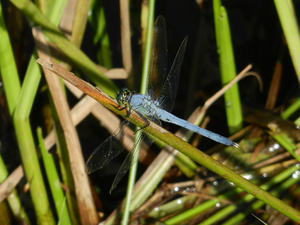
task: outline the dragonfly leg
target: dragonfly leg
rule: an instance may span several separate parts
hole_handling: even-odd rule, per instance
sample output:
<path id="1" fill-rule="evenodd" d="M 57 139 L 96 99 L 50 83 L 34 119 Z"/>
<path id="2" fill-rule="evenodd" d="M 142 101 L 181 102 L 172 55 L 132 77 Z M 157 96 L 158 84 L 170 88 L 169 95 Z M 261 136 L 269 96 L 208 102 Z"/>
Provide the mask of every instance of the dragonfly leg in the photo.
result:
<path id="1" fill-rule="evenodd" d="M 149 126 L 150 124 L 149 120 L 143 115 L 141 113 L 137 112 L 137 113 L 142 119 L 145 123 L 145 125 L 144 126 L 139 128 L 138 130 L 141 130 Z"/>
<path id="2" fill-rule="evenodd" d="M 131 113 L 131 108 L 129 107 L 127 111 L 127 117 L 129 117 Z"/>
<path id="3" fill-rule="evenodd" d="M 114 106 L 113 107 L 119 111 L 121 111 L 125 109 L 126 111 L 126 112 L 127 115 L 125 116 L 129 117 L 131 112 L 131 109 L 127 106 L 117 106 L 119 107 Z"/>

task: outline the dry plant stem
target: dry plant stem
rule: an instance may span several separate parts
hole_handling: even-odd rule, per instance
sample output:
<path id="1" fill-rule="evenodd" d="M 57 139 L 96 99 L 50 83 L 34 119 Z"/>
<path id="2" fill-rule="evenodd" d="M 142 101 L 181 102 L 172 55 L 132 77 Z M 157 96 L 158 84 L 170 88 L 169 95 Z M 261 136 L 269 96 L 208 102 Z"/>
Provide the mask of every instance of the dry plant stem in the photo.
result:
<path id="1" fill-rule="evenodd" d="M 267 160 L 261 161 L 263 162 L 258 163 L 253 166 L 253 169 L 258 169 L 264 167 L 268 165 L 273 164 L 289 157 L 290 157 L 290 153 L 288 152 L 284 152 L 284 153 L 277 155 Z M 295 154 L 300 154 L 300 149 L 296 149 L 298 150 L 295 150 Z"/>
<path id="2" fill-rule="evenodd" d="M 132 68 L 132 61 L 131 46 L 130 31 L 129 2 L 128 0 L 120 0 L 120 14 L 121 34 L 121 39 L 122 53 L 122 57 L 123 65 L 127 73 L 130 73 Z"/>
<path id="3" fill-rule="evenodd" d="M 81 148 L 77 134 L 76 130 L 71 119 L 70 111 L 58 78 L 54 76 L 52 72 L 48 70 L 44 70 L 45 76 L 53 99 L 59 118 L 64 134 L 67 147 L 69 152 L 69 156 L 72 173 L 75 185 L 76 198 L 78 205 L 80 217 L 82 224 L 95 224 L 98 222 L 98 218 L 95 206 L 93 200 L 88 178 L 87 174 L 85 170 L 85 163 L 82 154 Z M 47 47 L 47 43 L 42 36 L 41 32 L 37 31 L 35 37 L 39 41 L 35 43 L 37 43 L 38 51 L 38 55 L 43 58 L 50 60 L 50 57 L 45 53 L 49 53 Z M 43 45 L 38 44 L 42 43 Z"/>
<path id="4" fill-rule="evenodd" d="M 74 86 L 70 83 L 64 80 L 63 81 L 65 86 L 71 91 L 74 96 L 76 96 L 76 98 L 81 98 L 84 94 L 83 92 Z"/>
<path id="5" fill-rule="evenodd" d="M 65 34 L 68 38 L 68 40 L 71 36 L 73 28 L 74 22 L 75 13 L 77 5 L 77 0 L 71 0 L 67 1 L 67 2 L 63 12 L 59 27 Z"/>
<path id="6" fill-rule="evenodd" d="M 233 80 L 226 85 L 210 98 L 206 101 L 201 110 L 201 113 L 204 114 L 209 107 L 219 98 L 232 86 L 243 78 L 247 76 L 248 76 L 247 72 L 252 68 L 252 65 L 249 65 L 243 69 Z M 249 74 L 249 75 L 253 75 L 254 74 Z"/>
<path id="7" fill-rule="evenodd" d="M 88 116 L 93 107 L 95 107 L 97 103 L 97 102 L 89 97 L 84 97 L 73 107 L 71 111 L 71 115 L 74 126 L 75 126 L 87 116 Z M 53 129 L 47 136 L 45 139 L 45 145 L 47 150 L 48 150 L 55 144 L 56 140 L 55 134 L 55 130 Z"/>
<path id="8" fill-rule="evenodd" d="M 258 143 L 255 147 L 250 159 L 250 163 L 253 163 L 254 162 L 256 158 L 262 150 L 265 144 L 264 142 L 259 142 L 261 143 Z M 261 128 L 260 131 L 257 131 L 261 133 L 262 132 Z"/>
<path id="9" fill-rule="evenodd" d="M 57 152 L 60 158 L 59 162 L 63 183 L 67 185 L 69 190 L 66 193 L 66 198 L 70 213 L 73 224 L 75 225 L 79 224 L 78 211 L 78 207 L 76 197 L 73 193 L 75 192 L 75 186 L 72 174 L 72 170 L 69 164 L 69 160 L 68 153 L 62 128 L 59 123 L 60 123 L 56 112 L 53 112 L 55 116 L 55 120 L 56 128 L 52 129 L 58 132 L 53 134 L 53 138 L 58 141 L 56 146 Z M 61 18 L 59 27 L 63 31 L 65 36 L 70 40 L 76 43 L 79 47 L 87 18 L 81 15 L 80 14 L 78 8 L 80 8 L 79 4 L 82 4 L 82 1 L 74 0 L 70 0 L 66 2 L 66 6 L 63 13 Z M 61 62 L 65 69 L 71 69 L 71 65 Z M 82 19 L 82 26 L 77 26 L 78 18 L 76 22 L 76 17 Z M 81 10 L 87 12 L 85 7 L 81 7 Z M 77 39 L 73 38 L 76 37 Z"/>
<path id="10" fill-rule="evenodd" d="M 274 108 L 278 94 L 280 86 L 280 82 L 282 75 L 282 66 L 281 62 L 277 60 L 272 78 L 271 84 L 270 87 L 268 94 L 267 102 L 266 103 L 265 108 L 270 110 Z"/>
<path id="11" fill-rule="evenodd" d="M 282 169 L 286 169 L 300 162 L 295 159 L 289 159 L 291 160 L 287 160 L 280 162 L 272 164 L 273 165 L 266 166 L 257 170 L 257 174 L 275 174 L 277 172 L 282 171 Z"/>
<path id="12" fill-rule="evenodd" d="M 21 166 L 20 166 L 10 174 L 5 180 L 5 181 L 0 184 L 0 202 L 7 198 L 14 189 L 19 182 L 20 180 L 24 175 L 24 174 L 23 170 Z"/>
<path id="13" fill-rule="evenodd" d="M 148 0 L 142 0 L 141 5 L 141 11 L 140 15 L 141 15 L 140 19 L 141 23 L 141 41 L 142 45 L 141 49 L 143 53 L 144 50 L 144 46 L 146 41 L 147 22 L 148 18 L 149 7 Z"/>
<path id="14" fill-rule="evenodd" d="M 122 68 L 114 68 L 109 70 L 108 70 L 104 72 L 106 76 L 110 79 L 127 79 L 128 77 L 128 73 Z"/>
<path id="15" fill-rule="evenodd" d="M 251 130 L 252 126 L 248 125 L 249 126 L 245 127 L 233 135 L 231 137 L 232 140 L 234 140 L 238 139 L 242 137 Z"/>
<path id="16" fill-rule="evenodd" d="M 89 9 L 90 11 L 90 6 L 91 0 L 69 0 L 71 3 L 76 5 L 76 10 L 74 14 L 73 24 L 71 37 L 70 40 L 73 43 L 77 46 L 80 46 L 81 43 L 85 32 L 88 15 Z"/>

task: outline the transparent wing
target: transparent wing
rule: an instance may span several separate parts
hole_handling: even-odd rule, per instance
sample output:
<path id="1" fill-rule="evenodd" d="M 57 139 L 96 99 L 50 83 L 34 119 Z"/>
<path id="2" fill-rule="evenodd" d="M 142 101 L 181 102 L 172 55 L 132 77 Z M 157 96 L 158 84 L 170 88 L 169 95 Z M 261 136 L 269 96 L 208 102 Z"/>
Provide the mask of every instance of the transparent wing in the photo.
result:
<path id="1" fill-rule="evenodd" d="M 86 164 L 87 168 L 89 174 L 101 169 L 111 162 L 115 158 L 123 152 L 124 148 L 118 139 L 122 138 L 123 135 L 121 131 L 123 129 L 119 129 L 119 130 L 106 139 L 104 142 L 97 147 L 88 159 Z M 132 156 L 137 150 L 136 145 L 140 143 L 144 138 L 145 134 L 142 134 L 138 140 L 137 140 L 132 148 L 135 151 L 130 151 L 122 163 L 115 177 L 112 185 L 110 189 L 110 193 L 113 191 L 125 175 L 129 169 L 131 162 Z M 128 125 L 130 123 L 127 121 L 123 121 L 122 126 Z"/>
<path id="2" fill-rule="evenodd" d="M 167 46 L 166 23 L 163 16 L 159 16 L 155 22 L 153 33 L 152 44 L 152 49 L 150 69 L 149 84 L 149 93 L 155 99 L 159 99 L 160 102 L 162 102 L 162 108 L 170 112 L 173 109 L 177 92 L 180 71 L 184 56 L 187 43 L 187 38 L 184 39 L 179 48 L 176 55 L 170 70 L 168 74 Z"/>
<path id="3" fill-rule="evenodd" d="M 129 152 L 123 162 L 122 162 L 121 166 L 118 171 L 115 177 L 109 192 L 112 193 L 112 192 L 116 187 L 129 170 L 132 158 L 132 154 L 133 155 L 140 149 L 135 147 L 145 138 L 144 134 L 141 134 L 140 138 L 136 141 L 133 148 L 131 148 L 135 150 L 130 152 Z"/>
<path id="4" fill-rule="evenodd" d="M 129 123 L 126 120 L 121 123 L 121 129 L 119 129 L 110 136 L 102 143 L 95 149 L 88 159 L 86 163 L 87 169 L 89 174 L 101 169 L 106 166 L 109 162 L 115 158 L 121 153 L 124 151 L 124 148 L 118 139 L 122 140 L 121 139 L 123 136 L 122 132 L 122 127 Z"/>
<path id="5" fill-rule="evenodd" d="M 167 73 L 167 50 L 166 29 L 166 25 L 165 20 L 163 16 L 158 16 L 158 17 L 155 22 L 153 32 L 152 43 L 151 60 L 150 64 L 149 85 L 149 91 L 151 95 L 155 100 L 158 95 L 160 90 L 162 89 L 164 80 L 165 80 Z"/>
<path id="6" fill-rule="evenodd" d="M 162 108 L 168 111 L 172 111 L 174 105 L 177 92 L 179 79 L 179 76 L 184 56 L 188 38 L 186 37 L 182 42 L 176 54 L 175 58 L 173 62 L 170 70 L 163 84 L 163 86 L 158 95 L 158 98 L 161 103 L 162 101 Z"/>

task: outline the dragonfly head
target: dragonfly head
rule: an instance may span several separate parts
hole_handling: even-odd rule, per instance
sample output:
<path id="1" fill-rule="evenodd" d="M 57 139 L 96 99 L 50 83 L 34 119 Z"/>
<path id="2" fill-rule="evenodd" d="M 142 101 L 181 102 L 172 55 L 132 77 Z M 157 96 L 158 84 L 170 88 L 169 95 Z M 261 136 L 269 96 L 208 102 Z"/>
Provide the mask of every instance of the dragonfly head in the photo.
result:
<path id="1" fill-rule="evenodd" d="M 125 106 L 129 104 L 132 94 L 132 93 L 129 89 L 125 88 L 122 88 L 119 92 L 116 99 L 119 105 L 125 105 Z"/>

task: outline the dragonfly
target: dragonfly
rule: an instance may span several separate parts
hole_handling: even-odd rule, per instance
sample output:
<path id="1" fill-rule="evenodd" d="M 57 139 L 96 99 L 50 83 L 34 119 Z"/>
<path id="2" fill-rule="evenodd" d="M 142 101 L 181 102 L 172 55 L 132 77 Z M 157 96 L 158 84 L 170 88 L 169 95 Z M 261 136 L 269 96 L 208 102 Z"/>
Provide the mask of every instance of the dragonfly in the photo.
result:
<path id="1" fill-rule="evenodd" d="M 174 106 L 178 84 L 180 71 L 184 56 L 187 43 L 187 37 L 183 40 L 178 50 L 171 67 L 169 73 L 167 73 L 167 59 L 166 28 L 164 17 L 160 16 L 156 20 L 154 28 L 152 52 L 150 67 L 150 82 L 148 90 L 146 94 L 137 94 L 126 88 L 121 89 L 117 96 L 116 100 L 121 107 L 127 108 L 129 112 L 132 110 L 136 112 L 146 121 L 150 120 L 160 125 L 162 121 L 176 125 L 199 134 L 219 143 L 229 146 L 233 146 L 238 148 L 238 144 L 221 135 L 195 125 L 170 113 Z M 122 151 L 114 136 L 120 135 L 120 131 L 118 131 L 103 142 L 91 155 L 87 161 L 88 172 L 91 173 L 102 168 L 106 165 Z M 113 182 L 111 190 L 115 188 L 118 183 L 126 173 L 129 168 L 132 151 L 130 152 L 123 162 Z M 142 138 L 135 143 L 137 144 Z"/>

